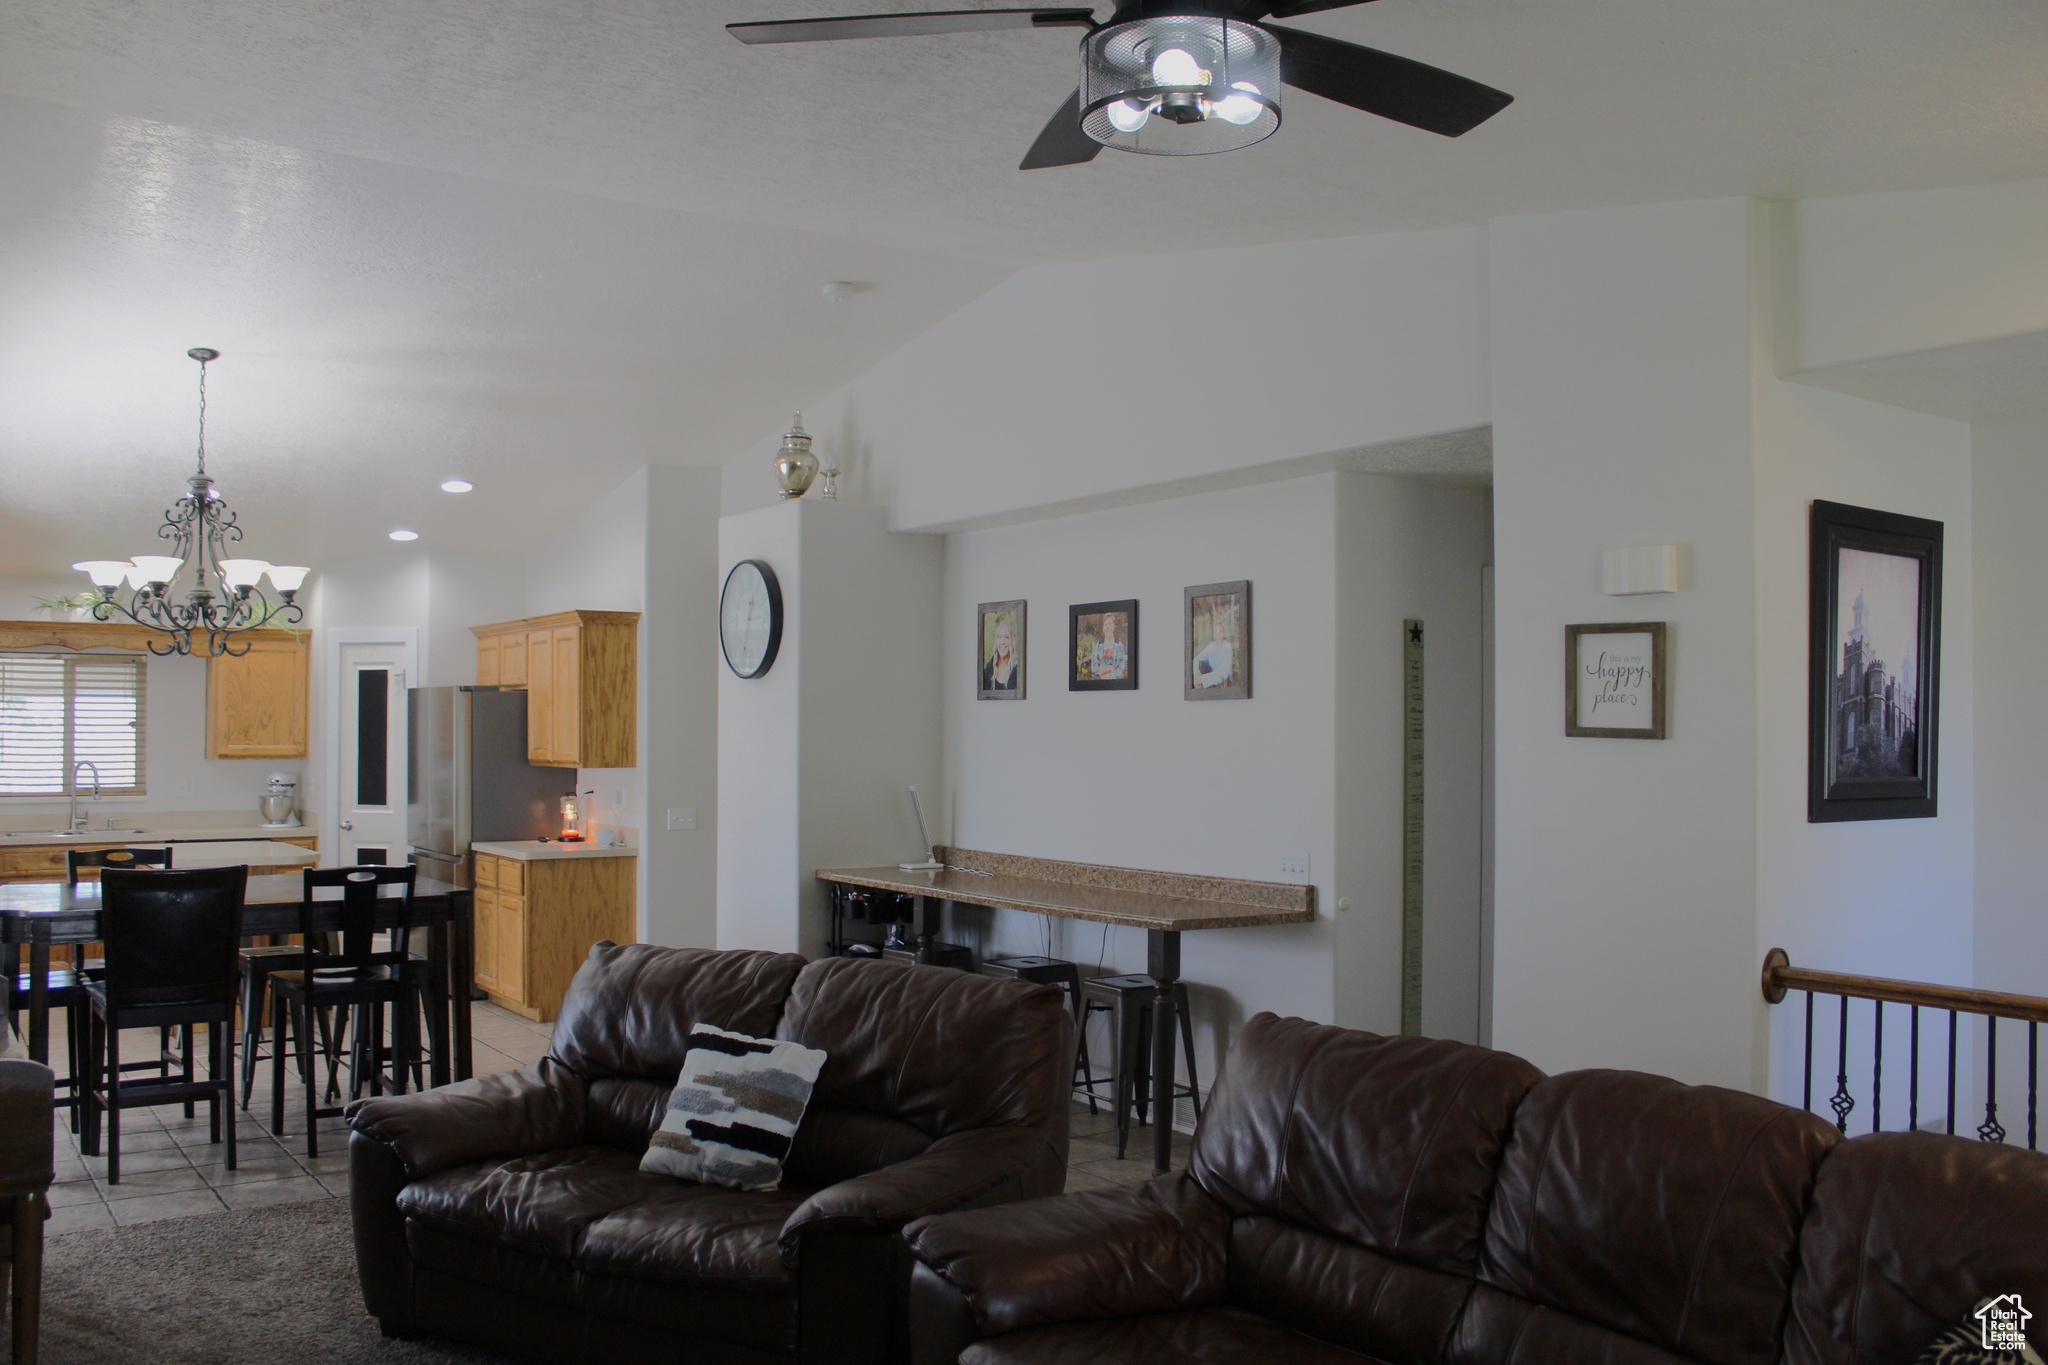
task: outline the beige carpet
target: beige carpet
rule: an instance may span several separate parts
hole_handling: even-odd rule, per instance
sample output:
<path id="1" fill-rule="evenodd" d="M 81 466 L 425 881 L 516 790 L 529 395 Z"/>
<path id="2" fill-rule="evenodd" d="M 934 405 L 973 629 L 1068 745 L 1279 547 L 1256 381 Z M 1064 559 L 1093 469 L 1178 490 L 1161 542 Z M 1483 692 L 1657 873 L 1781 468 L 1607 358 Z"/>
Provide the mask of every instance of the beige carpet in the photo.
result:
<path id="1" fill-rule="evenodd" d="M 443 1340 L 387 1341 L 363 1308 L 356 1279 L 346 1200 L 330 1199 L 63 1235 L 47 1241 L 41 1356 L 45 1365 L 281 1365 L 288 1362 L 507 1365 L 505 1357 Z"/>

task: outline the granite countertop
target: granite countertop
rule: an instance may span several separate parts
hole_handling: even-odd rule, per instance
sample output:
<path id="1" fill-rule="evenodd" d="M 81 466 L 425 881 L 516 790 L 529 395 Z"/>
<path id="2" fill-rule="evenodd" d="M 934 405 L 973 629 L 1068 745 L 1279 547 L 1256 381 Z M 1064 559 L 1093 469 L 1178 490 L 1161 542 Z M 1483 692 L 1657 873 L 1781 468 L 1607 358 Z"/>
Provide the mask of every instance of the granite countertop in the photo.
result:
<path id="1" fill-rule="evenodd" d="M 89 829 L 76 836 L 60 834 L 10 835 L 0 836 L 0 848 L 41 846 L 133 843 L 154 846 L 200 842 L 231 841 L 267 841 L 317 837 L 318 831 L 307 825 L 273 828 L 252 824 L 244 826 L 167 828 L 150 825 L 147 816 L 137 817 L 142 831 Z"/>
<path id="2" fill-rule="evenodd" d="M 552 841 L 477 842 L 471 845 L 472 852 L 524 861 L 572 858 L 610 857 L 632 857 L 637 855 L 638 848 L 628 845 L 605 847 L 592 842 L 565 843 Z"/>

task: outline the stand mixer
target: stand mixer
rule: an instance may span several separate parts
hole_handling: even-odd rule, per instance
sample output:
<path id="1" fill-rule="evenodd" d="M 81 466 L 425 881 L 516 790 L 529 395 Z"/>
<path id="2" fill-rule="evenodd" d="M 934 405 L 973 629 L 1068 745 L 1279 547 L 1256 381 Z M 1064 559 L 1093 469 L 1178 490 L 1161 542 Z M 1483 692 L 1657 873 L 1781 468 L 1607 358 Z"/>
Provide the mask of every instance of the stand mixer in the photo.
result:
<path id="1" fill-rule="evenodd" d="M 297 777 L 293 772 L 272 772 L 268 779 L 265 793 L 261 800 L 261 811 L 263 818 L 263 828 L 280 828 L 297 827 L 300 823 L 296 816 L 296 799 Z"/>

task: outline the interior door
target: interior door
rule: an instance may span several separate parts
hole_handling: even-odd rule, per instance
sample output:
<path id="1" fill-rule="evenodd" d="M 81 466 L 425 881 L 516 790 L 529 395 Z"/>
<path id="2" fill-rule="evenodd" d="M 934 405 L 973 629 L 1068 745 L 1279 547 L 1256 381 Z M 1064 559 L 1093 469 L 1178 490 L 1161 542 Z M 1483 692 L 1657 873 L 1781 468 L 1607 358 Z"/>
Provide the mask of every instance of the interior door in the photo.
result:
<path id="1" fill-rule="evenodd" d="M 338 827 L 334 861 L 339 864 L 402 864 L 408 860 L 406 817 L 407 732 L 405 647 L 395 642 L 343 643 L 339 649 Z"/>

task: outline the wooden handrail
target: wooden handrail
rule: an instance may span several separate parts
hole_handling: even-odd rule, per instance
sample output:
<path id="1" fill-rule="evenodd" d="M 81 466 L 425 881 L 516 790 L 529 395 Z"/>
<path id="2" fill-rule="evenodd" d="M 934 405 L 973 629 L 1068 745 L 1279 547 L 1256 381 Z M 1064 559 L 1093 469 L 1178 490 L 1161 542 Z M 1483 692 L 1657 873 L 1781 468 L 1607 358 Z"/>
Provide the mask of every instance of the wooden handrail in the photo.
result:
<path id="1" fill-rule="evenodd" d="M 1778 1004 L 1791 989 L 2014 1019 L 2048 1023 L 2048 998 L 1793 967 L 1783 949 L 1773 948 L 1765 957 L 1762 973 L 1762 992 L 1767 1003 Z"/>

